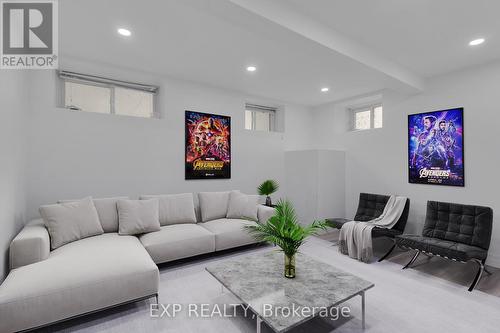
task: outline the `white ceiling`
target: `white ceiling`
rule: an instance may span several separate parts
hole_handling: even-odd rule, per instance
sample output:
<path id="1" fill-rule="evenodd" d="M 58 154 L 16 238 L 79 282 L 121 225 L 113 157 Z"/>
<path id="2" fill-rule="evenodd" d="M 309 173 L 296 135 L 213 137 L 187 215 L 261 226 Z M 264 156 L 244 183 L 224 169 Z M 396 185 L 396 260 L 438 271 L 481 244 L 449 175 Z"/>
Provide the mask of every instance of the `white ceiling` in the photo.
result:
<path id="1" fill-rule="evenodd" d="M 434 1 L 384 0 L 377 1 L 345 0 L 173 0 L 65 0 L 59 2 L 60 53 L 63 58 L 67 56 L 180 78 L 260 96 L 307 105 L 316 105 L 390 88 L 406 92 L 417 92 L 423 88 L 423 77 L 488 61 L 500 57 L 500 50 L 493 37 L 500 24 L 490 18 L 500 7 L 494 0 L 488 1 L 492 8 L 481 6 L 487 1 L 447 0 Z M 466 46 L 467 42 L 478 34 L 488 37 L 486 45 L 473 50 Z M 133 33 L 129 39 L 116 34 L 117 27 L 128 27 Z M 245 66 L 253 64 L 259 68 L 256 73 L 246 73 Z M 487 14 L 484 20 L 479 18 L 478 6 Z M 322 86 L 330 86 L 330 93 L 320 93 Z M 476 16 L 465 21 L 468 12 Z M 441 3 L 449 5 L 447 9 Z"/>
<path id="2" fill-rule="evenodd" d="M 500 1 L 495 0 L 327 0 L 273 0 L 287 6 L 324 24 L 349 38 L 353 39 L 382 54 L 389 59 L 402 65 L 423 77 L 429 77 L 492 61 L 500 58 Z M 486 37 L 486 44 L 476 48 L 468 47 L 468 42 L 479 37 Z"/>

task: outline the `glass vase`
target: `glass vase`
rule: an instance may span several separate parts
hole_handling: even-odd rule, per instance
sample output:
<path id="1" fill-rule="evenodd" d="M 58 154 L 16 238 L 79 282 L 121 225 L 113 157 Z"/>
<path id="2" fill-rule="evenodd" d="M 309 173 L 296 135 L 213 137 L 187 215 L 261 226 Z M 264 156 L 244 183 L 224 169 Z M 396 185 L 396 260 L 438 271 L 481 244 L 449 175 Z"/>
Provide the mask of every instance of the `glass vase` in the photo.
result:
<path id="1" fill-rule="evenodd" d="M 284 259 L 284 276 L 287 278 L 295 278 L 295 254 L 289 256 L 285 254 Z"/>

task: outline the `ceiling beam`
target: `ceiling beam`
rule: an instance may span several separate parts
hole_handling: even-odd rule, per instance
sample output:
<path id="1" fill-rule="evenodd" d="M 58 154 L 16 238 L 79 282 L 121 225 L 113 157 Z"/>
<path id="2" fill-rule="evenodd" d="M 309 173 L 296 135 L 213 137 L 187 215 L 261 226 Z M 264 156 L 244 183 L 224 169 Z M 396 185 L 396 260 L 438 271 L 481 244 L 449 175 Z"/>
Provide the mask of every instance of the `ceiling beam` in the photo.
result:
<path id="1" fill-rule="evenodd" d="M 389 60 L 378 54 L 373 50 L 357 42 L 318 22 L 306 15 L 299 13 L 290 6 L 286 6 L 279 2 L 271 0 L 228 0 L 231 2 L 243 8 L 309 39 L 375 70 L 381 72 L 390 78 L 397 81 L 402 89 L 406 91 L 415 93 L 420 92 L 424 89 L 424 79 L 406 68 Z"/>

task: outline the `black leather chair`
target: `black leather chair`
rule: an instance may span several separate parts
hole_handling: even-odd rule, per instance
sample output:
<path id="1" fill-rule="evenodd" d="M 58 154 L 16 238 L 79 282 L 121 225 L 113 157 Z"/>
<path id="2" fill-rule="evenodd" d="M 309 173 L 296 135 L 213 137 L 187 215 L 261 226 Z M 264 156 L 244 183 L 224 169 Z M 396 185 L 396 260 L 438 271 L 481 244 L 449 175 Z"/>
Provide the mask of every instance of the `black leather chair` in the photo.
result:
<path id="1" fill-rule="evenodd" d="M 337 218 L 326 219 L 334 227 L 340 230 L 344 223 L 354 220 L 357 221 L 369 221 L 375 219 L 381 215 L 390 196 L 377 194 L 364 193 L 360 193 L 358 207 L 355 215 L 353 219 Z M 378 227 L 374 227 L 372 230 L 372 238 L 387 237 L 394 239 L 396 235 L 401 235 L 404 231 L 407 222 L 410 204 L 410 200 L 407 199 L 403 212 L 397 223 L 390 229 Z M 390 251 L 387 253 L 389 253 L 395 248 L 395 243 Z"/>
<path id="2" fill-rule="evenodd" d="M 413 249 L 417 252 L 403 268 L 404 270 L 414 263 L 418 256 L 423 253 L 429 256 L 437 256 L 464 263 L 472 261 L 478 264 L 479 268 L 475 277 L 469 288 L 469 292 L 473 290 L 479 281 L 484 270 L 484 266 L 487 256 L 491 238 L 493 214 L 492 209 L 488 207 L 432 201 L 428 201 L 425 224 L 421 235 L 396 235 L 396 245 L 404 249 Z"/>

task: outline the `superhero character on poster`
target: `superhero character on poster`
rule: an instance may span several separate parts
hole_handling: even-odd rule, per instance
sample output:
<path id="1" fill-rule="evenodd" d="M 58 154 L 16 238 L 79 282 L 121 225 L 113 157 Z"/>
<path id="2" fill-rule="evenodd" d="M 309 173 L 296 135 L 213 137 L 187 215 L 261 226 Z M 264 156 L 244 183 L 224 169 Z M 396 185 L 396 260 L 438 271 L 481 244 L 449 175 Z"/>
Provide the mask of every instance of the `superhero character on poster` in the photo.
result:
<path id="1" fill-rule="evenodd" d="M 230 117 L 226 116 L 189 111 L 185 111 L 185 179 L 219 179 L 230 178 L 231 174 L 231 164 Z"/>
<path id="2" fill-rule="evenodd" d="M 464 186 L 464 175 L 463 108 L 456 108 L 447 110 L 408 115 L 408 127 L 409 179 L 409 183 L 431 184 L 457 186 Z"/>

